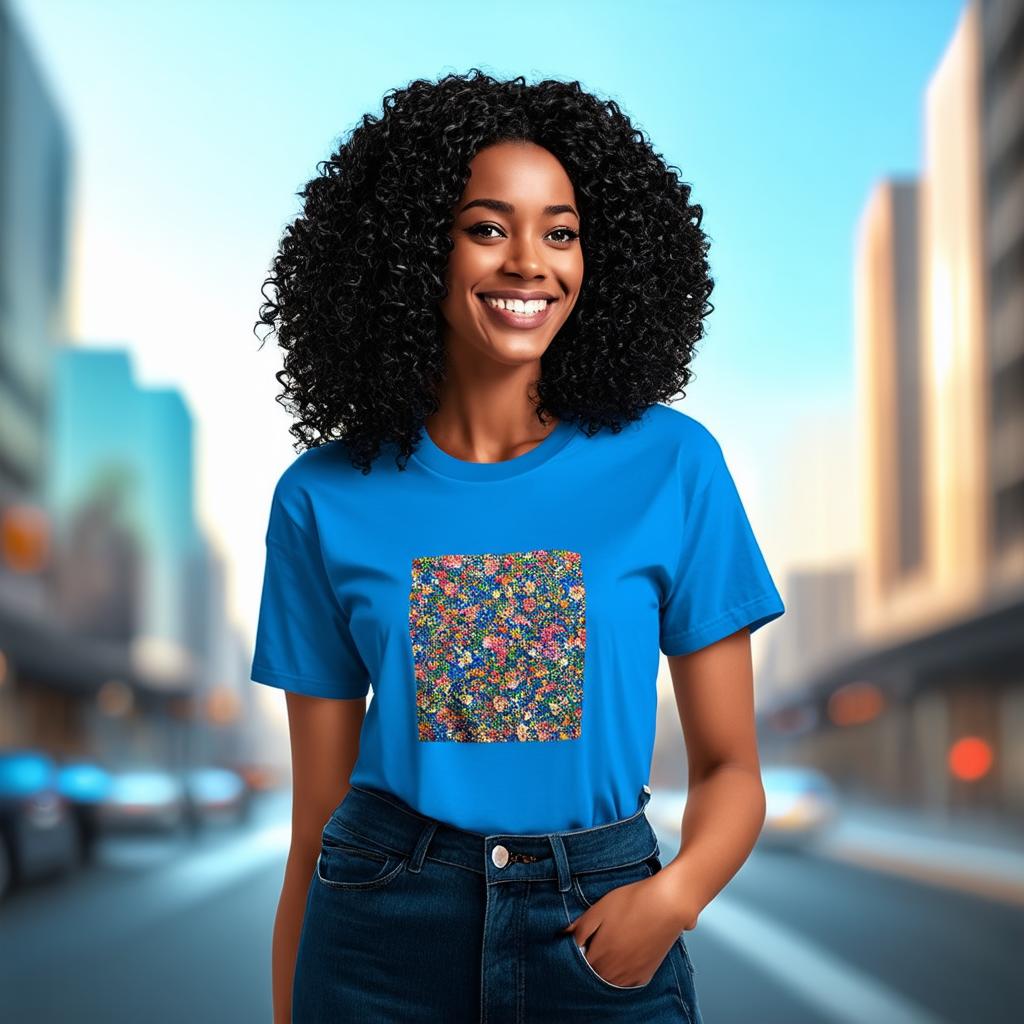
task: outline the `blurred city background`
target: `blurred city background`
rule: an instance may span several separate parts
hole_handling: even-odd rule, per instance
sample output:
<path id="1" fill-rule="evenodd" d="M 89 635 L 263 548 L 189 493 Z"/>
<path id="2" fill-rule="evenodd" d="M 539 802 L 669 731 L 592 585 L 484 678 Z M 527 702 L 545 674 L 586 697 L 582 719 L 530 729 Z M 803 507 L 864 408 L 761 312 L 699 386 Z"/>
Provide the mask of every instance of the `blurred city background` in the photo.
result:
<path id="1" fill-rule="evenodd" d="M 391 86 L 476 65 L 494 73 L 573 78 L 622 104 L 693 187 L 711 235 L 716 310 L 683 407 L 719 436 L 788 613 L 754 637 L 758 723 L 769 815 L 755 853 L 686 935 L 707 1024 L 991 1024 L 1020 1020 L 1024 910 L 1024 2 L 1017 0 L 732 3 L 522 3 L 513 17 L 468 3 L 144 5 L 0 0 L 0 1021 L 270 1021 L 270 936 L 289 835 L 288 747 L 283 695 L 248 680 L 271 490 L 294 453 L 286 415 L 274 402 L 278 351 L 252 335 L 264 272 L 315 163 Z M 675 854 L 687 780 L 680 725 L 664 661 L 650 813 L 667 859 Z"/>

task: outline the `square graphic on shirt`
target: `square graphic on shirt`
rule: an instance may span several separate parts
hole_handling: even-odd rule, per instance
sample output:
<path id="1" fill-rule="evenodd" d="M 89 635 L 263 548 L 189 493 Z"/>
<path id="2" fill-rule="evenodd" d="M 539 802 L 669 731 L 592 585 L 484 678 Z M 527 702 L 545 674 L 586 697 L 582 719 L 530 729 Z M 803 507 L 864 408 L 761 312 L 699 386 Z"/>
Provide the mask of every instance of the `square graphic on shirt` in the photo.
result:
<path id="1" fill-rule="evenodd" d="M 585 588 L 579 552 L 560 549 L 538 549 L 506 553 L 457 554 L 417 557 L 412 559 L 409 611 L 410 638 L 415 667 L 418 736 L 421 741 L 486 742 L 550 741 L 579 738 L 581 728 L 585 645 Z"/>

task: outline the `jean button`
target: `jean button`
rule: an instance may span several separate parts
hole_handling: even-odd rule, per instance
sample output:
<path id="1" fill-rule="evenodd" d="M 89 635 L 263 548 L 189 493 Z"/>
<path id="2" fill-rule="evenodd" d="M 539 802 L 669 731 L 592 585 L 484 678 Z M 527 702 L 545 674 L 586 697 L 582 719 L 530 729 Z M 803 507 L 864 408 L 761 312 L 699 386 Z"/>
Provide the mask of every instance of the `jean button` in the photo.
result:
<path id="1" fill-rule="evenodd" d="M 491 858 L 493 862 L 497 867 L 502 868 L 509 862 L 509 853 L 506 847 L 499 844 L 492 849 Z"/>

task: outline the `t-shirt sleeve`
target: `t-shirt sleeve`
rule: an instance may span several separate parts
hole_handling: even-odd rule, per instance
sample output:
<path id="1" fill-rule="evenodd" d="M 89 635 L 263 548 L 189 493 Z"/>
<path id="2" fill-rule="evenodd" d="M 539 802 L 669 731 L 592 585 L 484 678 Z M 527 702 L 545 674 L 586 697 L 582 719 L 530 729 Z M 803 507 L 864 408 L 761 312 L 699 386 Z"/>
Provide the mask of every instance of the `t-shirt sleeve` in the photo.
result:
<path id="1" fill-rule="evenodd" d="M 286 474 L 275 489 L 266 536 L 265 566 L 251 674 L 252 681 L 307 695 L 340 699 L 365 697 L 369 690 L 369 677 L 349 629 L 349 625 L 330 582 L 322 556 L 319 533 L 306 496 L 288 486 Z"/>
<path id="2" fill-rule="evenodd" d="M 681 554 L 672 584 L 660 610 L 660 648 L 667 655 L 687 654 L 720 640 L 747 626 L 751 633 L 783 614 L 786 609 L 770 574 L 717 440 L 712 445 L 710 470 L 685 513 Z"/>

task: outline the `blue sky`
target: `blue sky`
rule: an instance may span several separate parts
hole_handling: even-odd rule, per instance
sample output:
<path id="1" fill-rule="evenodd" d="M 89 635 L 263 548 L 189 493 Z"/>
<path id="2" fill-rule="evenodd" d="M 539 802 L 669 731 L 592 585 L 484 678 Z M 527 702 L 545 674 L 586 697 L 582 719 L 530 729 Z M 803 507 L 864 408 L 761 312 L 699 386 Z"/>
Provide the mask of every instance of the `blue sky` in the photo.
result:
<path id="1" fill-rule="evenodd" d="M 959 0 L 714 2 L 522 2 L 510 7 L 469 3 L 178 2 L 162 3 L 11 0 L 67 121 L 75 157 L 73 333 L 85 344 L 128 346 L 144 383 L 180 385 L 197 420 L 202 521 L 231 562 L 237 611 L 254 623 L 270 488 L 293 454 L 285 414 L 274 403 L 277 350 L 252 336 L 264 274 L 283 226 L 298 211 L 297 191 L 340 137 L 394 85 L 477 66 L 496 74 L 576 78 L 600 96 L 614 98 L 691 185 L 710 235 L 715 307 L 683 409 L 707 424 L 721 441 L 772 569 L 850 552 L 856 527 L 842 479 L 856 431 L 852 338 L 852 264 L 856 220 L 873 184 L 886 175 L 914 175 L 920 167 L 923 93 L 954 30 L 963 5 Z M 817 506 L 795 505 L 801 474 L 820 481 Z"/>

